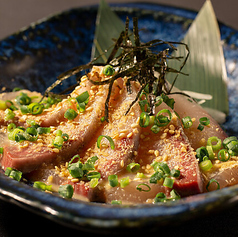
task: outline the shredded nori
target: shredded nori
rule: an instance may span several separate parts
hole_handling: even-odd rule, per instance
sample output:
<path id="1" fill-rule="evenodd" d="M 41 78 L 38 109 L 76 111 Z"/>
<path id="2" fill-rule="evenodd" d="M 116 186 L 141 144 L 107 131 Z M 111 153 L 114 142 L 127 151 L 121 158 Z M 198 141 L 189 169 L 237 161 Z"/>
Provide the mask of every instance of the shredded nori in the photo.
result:
<path id="1" fill-rule="evenodd" d="M 95 58 L 89 63 L 75 67 L 59 75 L 56 80 L 45 92 L 44 96 L 47 96 L 50 92 L 53 89 L 63 81 L 72 76 L 77 74 L 82 71 L 90 70 L 94 66 L 102 66 L 111 65 L 115 69 L 116 73 L 103 81 L 94 81 L 89 79 L 92 84 L 97 85 L 102 85 L 109 84 L 108 93 L 105 103 L 105 113 L 104 117 L 107 122 L 108 120 L 108 115 L 109 103 L 113 84 L 119 77 L 127 77 L 126 87 L 128 93 L 131 93 L 131 81 L 138 81 L 141 87 L 135 99 L 128 108 L 127 113 L 129 112 L 131 108 L 139 99 L 141 92 L 147 88 L 150 110 L 150 114 L 153 115 L 155 110 L 155 105 L 156 97 L 162 95 L 162 94 L 169 95 L 177 79 L 179 74 L 185 74 L 181 72 L 189 56 L 189 48 L 185 43 L 179 42 L 164 41 L 159 39 L 152 40 L 146 43 L 141 42 L 139 37 L 138 22 L 138 18 L 133 18 L 133 40 L 130 39 L 129 30 L 129 18 L 127 17 L 125 25 L 125 30 L 123 31 L 115 42 L 112 51 L 105 64 L 100 64 L 96 63 L 97 59 L 103 56 L 102 54 L 97 58 Z M 186 57 L 172 57 L 170 52 L 177 49 L 175 45 L 183 45 L 187 52 Z M 167 60 L 182 60 L 181 65 L 179 70 L 168 67 Z M 171 85 L 166 81 L 166 73 L 175 73 L 176 75 Z M 156 51 L 156 47 L 160 46 L 163 45 L 167 47 L 165 50 L 160 51 Z M 64 91 L 65 92 L 77 86 L 80 81 L 81 77 L 78 77 L 77 84 L 72 86 Z M 119 50 L 122 50 L 118 56 Z"/>

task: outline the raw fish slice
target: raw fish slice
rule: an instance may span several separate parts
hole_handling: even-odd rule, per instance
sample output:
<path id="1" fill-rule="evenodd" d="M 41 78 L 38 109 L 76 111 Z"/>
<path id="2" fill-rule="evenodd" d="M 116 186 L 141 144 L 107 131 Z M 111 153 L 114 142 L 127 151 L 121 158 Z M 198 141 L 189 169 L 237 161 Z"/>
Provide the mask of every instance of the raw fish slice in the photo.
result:
<path id="1" fill-rule="evenodd" d="M 237 157 L 234 157 L 229 160 L 230 161 L 224 162 L 216 162 L 213 164 L 213 168 L 209 171 L 203 172 L 204 184 L 204 190 L 206 190 L 205 186 L 206 187 L 208 183 L 211 179 L 215 179 L 219 184 L 220 185 L 220 189 L 237 184 L 238 184 L 238 166 Z M 214 181 L 208 188 L 209 191 L 212 191 L 217 189 L 217 185 Z"/>
<path id="2" fill-rule="evenodd" d="M 55 137 L 53 131 L 48 135 L 43 136 L 41 140 L 36 142 L 31 142 L 25 141 L 21 143 L 12 142 L 4 147 L 4 152 L 1 163 L 4 168 L 9 166 L 18 169 L 25 173 L 29 172 L 37 168 L 43 163 L 58 162 L 61 160 L 65 160 L 69 159 L 87 144 L 91 140 L 95 133 L 102 125 L 100 120 L 103 115 L 104 109 L 104 105 L 106 98 L 107 90 L 108 86 L 107 85 L 103 86 L 99 86 L 99 89 L 97 89 L 95 94 L 93 90 L 89 91 L 90 97 L 89 97 L 92 101 L 87 106 L 85 111 L 81 113 L 72 121 L 69 120 L 61 122 L 59 127 L 54 129 L 61 129 L 63 133 L 67 133 L 69 136 L 69 140 L 65 142 L 61 150 L 56 148 L 52 147 L 52 141 Z M 112 101 L 117 99 L 119 90 L 117 83 L 115 86 Z"/>
<path id="3" fill-rule="evenodd" d="M 167 127 L 162 127 L 161 131 L 156 134 L 151 131 L 147 128 L 142 130 L 142 134 L 146 134 L 146 136 L 142 137 L 142 141 L 140 141 L 140 147 L 139 147 L 137 160 L 141 162 L 145 165 L 150 164 L 154 161 L 163 162 L 167 162 L 170 169 L 176 169 L 180 170 L 180 179 L 175 179 L 174 188 L 182 196 L 197 194 L 202 192 L 203 185 L 197 159 L 196 159 L 194 151 L 190 144 L 188 139 L 185 134 L 180 122 L 174 113 L 172 119 Z"/>
<path id="4" fill-rule="evenodd" d="M 174 98 L 175 102 L 174 106 L 174 110 L 178 113 L 181 118 L 188 116 L 195 119 L 192 126 L 188 129 L 184 129 L 184 132 L 188 138 L 191 145 L 195 150 L 200 147 L 206 145 L 207 140 L 209 137 L 216 136 L 221 139 L 224 140 L 227 136 L 226 134 L 216 121 L 198 104 L 192 101 L 188 97 L 181 95 L 174 95 L 170 96 L 170 97 Z M 197 128 L 199 124 L 199 119 L 203 117 L 206 117 L 210 119 L 210 124 L 209 126 L 205 126 L 203 130 L 201 131 L 197 129 Z"/>
<path id="5" fill-rule="evenodd" d="M 136 158 L 135 157 L 136 162 L 140 164 L 141 168 L 138 172 L 141 172 L 147 174 L 145 178 L 138 179 L 137 175 L 132 176 L 124 171 L 123 177 L 129 176 L 131 181 L 128 186 L 122 188 L 119 186 L 113 188 L 108 185 L 105 189 L 105 195 L 108 202 L 115 200 L 120 200 L 124 203 L 125 202 L 133 203 L 134 202 L 151 202 L 155 197 L 157 193 L 161 192 L 165 193 L 168 198 L 171 190 L 170 188 L 164 187 L 161 181 L 156 184 L 151 184 L 148 179 L 155 171 L 150 164 L 154 161 L 167 163 L 170 169 L 180 169 L 180 177 L 175 180 L 173 188 L 182 196 L 187 196 L 203 192 L 203 185 L 197 159 L 196 160 L 195 154 L 184 132 L 176 115 L 173 113 L 172 121 L 166 126 L 161 128 L 160 132 L 156 134 L 151 131 L 150 128 L 142 128 L 139 144 L 138 154 Z M 150 191 L 146 192 L 137 190 L 136 186 L 143 183 L 150 186 Z M 141 186 L 146 190 L 146 186 Z M 158 108 L 162 109 L 162 106 Z M 121 180 L 121 176 L 119 176 Z"/>
<path id="6" fill-rule="evenodd" d="M 75 110 L 77 109 L 75 103 L 72 103 L 67 100 L 69 99 L 64 99 L 64 100 L 60 102 L 55 106 L 52 107 L 47 110 L 47 112 L 40 117 L 40 122 L 41 126 L 45 127 L 52 126 L 56 126 L 63 121 L 67 121 L 64 117 L 64 112 L 65 114 L 66 110 L 70 108 Z M 88 80 L 87 81 L 87 76 L 82 76 L 80 86 L 76 87 L 74 91 L 70 94 L 71 98 L 76 98 L 76 97 L 84 92 L 88 91 L 89 92 L 93 87 L 93 94 L 99 93 L 98 92 L 99 87 L 94 87 L 92 83 Z M 102 76 L 101 69 L 103 68 L 99 67 L 94 67 L 89 75 L 90 79 L 100 81 L 101 79 L 100 75 Z M 89 100 L 89 106 L 93 101 L 94 100 Z"/>
<path id="7" fill-rule="evenodd" d="M 105 122 L 105 126 L 99 135 L 110 136 L 113 140 L 115 145 L 115 149 L 111 149 L 109 142 L 104 138 L 102 139 L 100 149 L 94 142 L 93 146 L 88 149 L 88 153 L 86 157 L 91 157 L 96 155 L 99 159 L 97 160 L 95 164 L 103 179 L 108 177 L 108 175 L 117 173 L 125 167 L 129 163 L 133 160 L 134 156 L 134 151 L 136 151 L 138 147 L 139 143 L 139 136 L 140 128 L 138 124 L 138 120 L 140 113 L 140 109 L 138 103 L 137 103 L 132 107 L 127 115 L 125 115 L 130 105 L 134 100 L 138 91 L 138 87 L 136 83 L 132 82 L 132 93 L 129 95 L 124 86 L 120 93 L 120 100 L 117 105 L 113 112 L 111 111 L 109 116 L 109 124 Z"/>
<path id="8" fill-rule="evenodd" d="M 132 83 L 132 93 L 128 94 L 124 86 L 120 93 L 120 98 L 114 108 L 111 105 L 110 110 L 111 110 L 109 119 L 109 123 L 105 123 L 104 127 L 96 136 L 92 145 L 87 150 L 83 159 L 85 160 L 93 156 L 99 157 L 95 164 L 96 170 L 101 173 L 102 178 L 99 182 L 99 186 L 95 188 L 90 188 L 88 183 L 80 181 L 78 182 L 68 182 L 73 185 L 76 194 L 81 195 L 87 197 L 91 201 L 106 202 L 105 192 L 103 186 L 103 180 L 107 179 L 108 175 L 117 173 L 124 169 L 134 158 L 134 151 L 136 151 L 138 147 L 139 141 L 140 128 L 138 124 L 138 119 L 140 112 L 139 104 L 135 104 L 130 111 L 126 116 L 125 114 L 128 109 L 130 105 L 134 100 L 138 90 L 136 83 Z M 115 149 L 111 149 L 109 142 L 105 139 L 102 139 L 101 144 L 101 148 L 98 148 L 96 144 L 97 137 L 102 134 L 108 136 L 110 136 L 113 140 L 115 145 Z"/>
<path id="9" fill-rule="evenodd" d="M 109 203 L 114 200 L 117 200 L 122 201 L 123 204 L 130 203 L 140 203 L 153 202 L 153 200 L 158 193 L 162 192 L 166 194 L 166 196 L 169 196 L 170 190 L 170 189 L 163 186 L 162 183 L 158 184 L 154 184 L 150 183 L 148 178 L 136 178 L 135 175 L 127 174 L 123 174 L 125 175 L 119 176 L 119 182 L 121 178 L 129 177 L 130 181 L 128 185 L 122 188 L 119 184 L 117 187 L 111 187 L 109 184 L 105 185 L 105 189 L 104 191 L 106 199 L 106 202 Z M 140 191 L 136 189 L 137 186 L 142 184 L 146 184 L 142 186 L 139 186 L 145 190 L 148 190 L 147 184 L 150 188 L 151 189 L 148 191 Z"/>
<path id="10" fill-rule="evenodd" d="M 18 106 L 15 101 L 16 97 L 20 95 L 20 93 L 26 93 L 31 99 L 32 97 L 32 102 L 39 102 L 42 97 L 43 96 L 39 93 L 34 91 L 35 92 L 33 92 L 26 90 L 21 90 L 21 91 L 2 93 L 0 95 L 0 100 L 6 101 L 8 100 L 12 101 L 15 106 L 18 107 Z M 4 120 L 5 114 L 5 110 L 0 110 L 0 126 L 6 126 L 10 123 L 14 123 L 18 126 L 23 126 L 25 123 L 27 121 L 22 119 L 22 115 L 20 111 L 14 111 L 15 115 L 16 114 L 15 118 L 8 121 L 6 121 Z M 32 120 L 32 118 L 34 116 L 30 116 Z"/>

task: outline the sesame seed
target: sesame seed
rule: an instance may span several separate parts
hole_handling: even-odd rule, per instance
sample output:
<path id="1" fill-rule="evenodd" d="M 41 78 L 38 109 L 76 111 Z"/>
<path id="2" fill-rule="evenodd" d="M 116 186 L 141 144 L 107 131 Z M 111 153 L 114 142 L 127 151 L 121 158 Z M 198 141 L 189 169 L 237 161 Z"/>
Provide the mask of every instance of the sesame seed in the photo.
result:
<path id="1" fill-rule="evenodd" d="M 174 130 L 169 130 L 169 132 L 172 136 L 175 132 Z"/>
<path id="2" fill-rule="evenodd" d="M 175 127 L 172 123 L 169 127 L 169 129 L 174 131 L 175 129 Z"/>
<path id="3" fill-rule="evenodd" d="M 142 140 L 146 141 L 149 141 L 150 139 L 150 137 L 147 137 Z"/>
<path id="4" fill-rule="evenodd" d="M 145 137 L 144 133 L 143 135 L 142 133 L 140 136 L 141 139 L 144 139 Z"/>
<path id="5" fill-rule="evenodd" d="M 157 150 L 155 150 L 154 153 L 157 158 L 159 155 L 159 151 Z"/>
<path id="6" fill-rule="evenodd" d="M 138 129 L 136 127 L 134 130 L 133 128 L 133 133 L 136 133 L 134 134 L 139 133 Z"/>
<path id="7" fill-rule="evenodd" d="M 160 137 L 161 139 L 165 139 L 167 137 L 167 133 L 164 132 Z"/>
<path id="8" fill-rule="evenodd" d="M 125 133 L 120 133 L 119 136 L 119 138 L 123 138 L 127 137 L 127 134 Z"/>
<path id="9" fill-rule="evenodd" d="M 131 125 L 131 128 L 137 128 L 138 126 L 139 125 L 135 123 Z"/>
<path id="10" fill-rule="evenodd" d="M 132 137 L 133 136 L 133 132 L 132 132 L 128 134 L 127 137 L 128 138 Z"/>
<path id="11" fill-rule="evenodd" d="M 150 154 L 154 154 L 154 150 L 149 150 L 148 153 Z"/>
<path id="12" fill-rule="evenodd" d="M 56 153 L 59 153 L 59 149 L 57 148 L 53 148 L 52 151 Z"/>

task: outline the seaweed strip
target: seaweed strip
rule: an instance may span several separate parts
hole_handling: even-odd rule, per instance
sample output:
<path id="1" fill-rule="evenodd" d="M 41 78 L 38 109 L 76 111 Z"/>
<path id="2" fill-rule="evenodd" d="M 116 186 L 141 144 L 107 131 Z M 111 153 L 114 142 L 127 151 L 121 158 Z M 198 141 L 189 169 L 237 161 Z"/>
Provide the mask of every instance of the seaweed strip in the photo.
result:
<path id="1" fill-rule="evenodd" d="M 95 63 L 98 58 L 103 56 L 106 53 L 104 53 L 87 64 L 75 67 L 59 75 L 56 81 L 45 91 L 45 95 L 49 94 L 51 90 L 57 86 L 63 81 L 72 76 L 84 70 L 90 69 L 94 66 L 104 66 L 109 64 L 114 67 L 116 73 L 103 81 L 95 81 L 88 79 L 93 85 L 104 85 L 109 84 L 107 97 L 105 103 L 105 111 L 104 118 L 108 122 L 109 105 L 112 88 L 114 81 L 121 77 L 127 77 L 126 86 L 127 92 L 131 94 L 131 81 L 137 81 L 142 86 L 136 96 L 135 100 L 131 103 L 126 113 L 127 114 L 135 103 L 136 103 L 144 89 L 148 86 L 148 94 L 150 109 L 150 114 L 154 114 L 155 108 L 155 98 L 163 93 L 168 95 L 170 94 L 179 74 L 188 75 L 182 72 L 181 72 L 186 63 L 190 53 L 187 45 L 181 42 L 165 41 L 157 39 L 144 43 L 140 41 L 138 25 L 138 19 L 133 17 L 133 35 L 134 41 L 130 39 L 128 34 L 129 30 L 129 18 L 127 17 L 125 24 L 125 30 L 121 32 L 118 38 L 115 42 L 112 50 L 105 64 L 99 64 Z M 183 45 L 187 52 L 185 57 L 178 56 L 176 57 L 169 55 L 169 52 L 177 49 L 175 45 Z M 167 62 L 169 60 L 182 60 L 179 70 L 168 67 Z M 167 73 L 173 73 L 176 75 L 170 87 L 165 77 Z M 168 45 L 167 49 L 157 52 L 153 49 L 161 45 Z M 64 91 L 65 93 L 76 86 L 77 84 Z M 121 52 L 119 55 L 119 48 Z"/>

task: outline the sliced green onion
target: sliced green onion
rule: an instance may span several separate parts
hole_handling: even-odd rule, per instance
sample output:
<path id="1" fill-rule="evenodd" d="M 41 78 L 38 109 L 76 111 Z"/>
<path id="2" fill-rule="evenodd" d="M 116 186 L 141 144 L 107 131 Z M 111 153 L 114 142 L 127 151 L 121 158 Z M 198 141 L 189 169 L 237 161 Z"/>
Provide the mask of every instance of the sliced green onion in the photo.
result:
<path id="1" fill-rule="evenodd" d="M 232 136 L 228 137 L 223 140 L 223 144 L 224 148 L 227 148 L 227 146 L 230 142 L 235 141 L 237 141 L 237 138 L 235 136 Z"/>
<path id="2" fill-rule="evenodd" d="M 140 118 L 139 123 L 140 127 L 145 127 L 149 126 L 150 122 L 150 117 L 148 113 L 147 112 L 143 112 L 140 114 Z"/>
<path id="3" fill-rule="evenodd" d="M 151 166 L 152 166 L 155 171 L 158 171 L 159 167 L 159 162 L 158 162 L 154 160 L 150 165 Z"/>
<path id="4" fill-rule="evenodd" d="M 55 135 L 58 136 L 62 136 L 63 133 L 62 130 L 58 130 L 60 129 L 56 130 Z"/>
<path id="5" fill-rule="evenodd" d="M 39 126 L 36 122 L 35 120 L 31 119 L 27 119 L 27 121 L 26 121 L 28 125 L 34 126 L 38 125 Z"/>
<path id="6" fill-rule="evenodd" d="M 155 117 L 156 116 L 150 115 L 150 124 L 148 125 L 153 126 L 154 125 Z"/>
<path id="7" fill-rule="evenodd" d="M 209 137 L 207 141 L 207 145 L 212 147 L 213 150 L 216 151 L 220 149 L 222 144 L 222 143 L 221 139 L 220 139 L 215 136 L 211 137 Z"/>
<path id="8" fill-rule="evenodd" d="M 157 126 L 162 127 L 168 125 L 172 118 L 172 116 L 171 112 L 167 109 L 162 109 L 164 110 L 159 111 L 155 117 L 155 121 L 156 125 L 159 125 Z M 168 114 L 168 117 L 163 115 L 164 113 Z"/>
<path id="9" fill-rule="evenodd" d="M 84 112 L 86 108 L 86 106 L 89 100 L 89 95 L 88 91 L 86 91 L 76 97 L 77 104 L 77 108 L 79 112 Z"/>
<path id="10" fill-rule="evenodd" d="M 0 147 L 0 154 L 3 154 L 4 150 L 4 148 L 2 147 Z"/>
<path id="11" fill-rule="evenodd" d="M 168 178 L 170 177 L 165 177 L 163 184 L 163 186 L 170 188 L 172 188 L 174 183 L 174 179 Z"/>
<path id="12" fill-rule="evenodd" d="M 166 195 L 162 192 L 161 192 L 157 194 L 154 200 L 155 203 L 162 202 L 166 202 L 167 200 Z"/>
<path id="13" fill-rule="evenodd" d="M 52 191 L 52 185 L 47 185 L 43 182 L 37 181 L 35 183 L 34 181 L 33 187 L 39 189 L 43 190 L 41 191 L 47 191 L 45 190 L 49 191 Z"/>
<path id="14" fill-rule="evenodd" d="M 129 186 L 129 177 L 125 177 L 120 180 L 120 184 L 121 188 L 123 188 L 127 186 L 128 184 Z"/>
<path id="15" fill-rule="evenodd" d="M 207 149 L 209 159 L 214 159 L 215 157 L 212 146 L 206 146 L 206 151 Z"/>
<path id="16" fill-rule="evenodd" d="M 171 109 L 174 109 L 174 105 L 175 101 L 173 98 L 169 98 L 166 94 L 162 93 L 163 102 L 168 105 Z"/>
<path id="17" fill-rule="evenodd" d="M 175 191 L 177 190 L 172 189 L 170 193 L 171 200 L 176 200 L 181 198 L 180 195 Z"/>
<path id="18" fill-rule="evenodd" d="M 168 163 L 162 162 L 160 162 L 159 165 L 159 169 L 161 170 L 166 174 L 170 174 L 170 169 L 167 164 Z"/>
<path id="19" fill-rule="evenodd" d="M 127 171 L 132 173 L 137 172 L 140 168 L 140 164 L 132 162 L 133 163 L 128 164 L 126 169 Z"/>
<path id="20" fill-rule="evenodd" d="M 73 186 L 69 184 L 65 184 L 67 185 L 61 185 L 58 190 L 58 192 L 62 197 L 67 198 L 72 198 L 74 191 Z"/>
<path id="21" fill-rule="evenodd" d="M 22 105 L 29 105 L 31 102 L 31 98 L 25 93 L 21 92 L 19 96 L 16 97 L 16 100 L 17 104 Z"/>
<path id="22" fill-rule="evenodd" d="M 198 130 L 202 131 L 204 128 L 204 126 L 200 124 L 199 124 L 197 128 Z"/>
<path id="23" fill-rule="evenodd" d="M 180 170 L 174 169 L 173 169 L 170 171 L 170 175 L 173 177 L 178 178 L 180 175 Z"/>
<path id="24" fill-rule="evenodd" d="M 79 161 L 75 163 L 71 163 L 71 161 L 68 166 L 68 170 L 70 174 L 73 178 L 82 178 L 84 174 L 83 169 L 83 164 Z"/>
<path id="25" fill-rule="evenodd" d="M 156 171 L 152 176 L 151 174 L 150 181 L 148 182 L 157 184 L 157 181 L 161 181 L 159 180 L 163 179 L 164 176 L 162 172 L 158 171 Z"/>
<path id="26" fill-rule="evenodd" d="M 136 175 L 136 178 L 146 178 L 145 174 L 140 172 L 139 171 Z"/>
<path id="27" fill-rule="evenodd" d="M 49 127 L 38 127 L 37 129 L 37 133 L 40 134 L 46 134 L 51 132 L 51 128 Z"/>
<path id="28" fill-rule="evenodd" d="M 0 101 L 0 110 L 4 110 L 7 109 L 7 105 L 5 101 L 1 100 Z"/>
<path id="29" fill-rule="evenodd" d="M 210 191 L 209 188 L 212 183 L 216 183 L 217 185 L 217 190 L 221 189 L 220 188 L 220 185 L 218 181 L 215 179 L 211 179 L 206 186 L 206 190 L 209 191 Z"/>
<path id="30" fill-rule="evenodd" d="M 105 138 L 109 141 L 111 149 L 115 150 L 113 149 L 115 149 L 115 145 L 113 140 L 110 136 L 104 135 L 100 135 L 97 140 L 97 146 L 100 150 L 101 141 L 104 137 Z"/>
<path id="31" fill-rule="evenodd" d="M 201 170 L 205 171 L 209 171 L 213 166 L 211 160 L 205 160 L 199 163 L 199 168 L 200 166 Z"/>
<path id="32" fill-rule="evenodd" d="M 64 140 L 64 141 L 68 141 L 69 137 L 69 135 L 65 133 L 64 134 L 63 132 L 62 137 Z"/>
<path id="33" fill-rule="evenodd" d="M 121 205 L 122 203 L 122 201 L 118 200 L 113 200 L 112 199 L 111 204 L 117 205 Z"/>
<path id="34" fill-rule="evenodd" d="M 226 146 L 228 150 L 231 155 L 238 155 L 238 141 L 232 140 L 234 141 L 232 141 Z"/>
<path id="35" fill-rule="evenodd" d="M 63 137 L 60 136 L 56 136 L 54 140 L 53 141 L 53 146 L 59 149 L 61 149 L 61 148 L 63 145 L 64 141 Z"/>
<path id="36" fill-rule="evenodd" d="M 42 113 L 43 112 L 43 108 L 44 108 L 42 104 L 36 103 L 32 103 L 28 105 L 29 113 L 31 113 L 33 115 L 37 115 Z"/>
<path id="37" fill-rule="evenodd" d="M 95 163 L 99 158 L 96 156 L 92 156 L 94 157 L 89 158 L 86 163 L 95 164 Z"/>
<path id="38" fill-rule="evenodd" d="M 15 128 L 13 131 L 8 133 L 8 139 L 11 140 L 18 142 L 25 140 L 26 140 L 23 134 L 24 131 L 23 130 L 19 128 Z"/>
<path id="39" fill-rule="evenodd" d="M 150 106 L 148 101 L 146 100 L 140 100 L 139 103 L 140 108 L 142 112 L 149 112 L 149 110 Z"/>
<path id="40" fill-rule="evenodd" d="M 98 185 L 99 181 L 98 183 L 99 179 L 97 178 L 92 178 L 89 183 L 90 188 L 94 188 Z"/>
<path id="41" fill-rule="evenodd" d="M 30 111 L 28 107 L 29 106 L 24 105 L 22 106 L 20 106 L 20 110 L 22 114 L 26 114 L 31 112 Z"/>
<path id="42" fill-rule="evenodd" d="M 197 128 L 197 129 L 201 131 L 205 128 L 203 127 L 206 126 L 210 124 L 210 120 L 206 117 L 203 117 L 199 119 L 199 123 L 200 122 Z"/>
<path id="43" fill-rule="evenodd" d="M 77 100 L 78 104 L 80 104 L 84 103 L 85 106 L 88 102 L 89 100 L 89 95 L 88 91 L 86 91 L 76 97 L 76 102 Z"/>
<path id="44" fill-rule="evenodd" d="M 11 178 L 12 178 L 17 181 L 20 181 L 22 176 L 22 172 L 17 170 L 10 167 L 7 167 L 5 171 L 5 175 Z"/>
<path id="45" fill-rule="evenodd" d="M 136 186 L 136 188 L 137 190 L 141 192 L 141 191 L 145 192 L 149 192 L 151 189 L 149 185 L 144 183 L 142 183 Z M 145 188 L 142 187 L 143 185 L 144 187 Z"/>
<path id="46" fill-rule="evenodd" d="M 12 132 L 16 127 L 17 126 L 13 123 L 9 123 L 11 124 L 8 124 L 7 129 L 8 132 Z"/>
<path id="47" fill-rule="evenodd" d="M 151 131 L 156 134 L 160 131 L 160 127 L 156 125 L 154 125 L 151 127 Z"/>
<path id="48" fill-rule="evenodd" d="M 5 103 L 7 107 L 13 111 L 16 110 L 18 110 L 18 108 L 14 105 L 12 101 L 8 100 L 6 100 Z"/>
<path id="49" fill-rule="evenodd" d="M 90 180 L 95 178 L 100 179 L 101 178 L 101 174 L 99 172 L 95 171 L 96 172 L 91 172 L 87 174 L 87 179 Z"/>
<path id="50" fill-rule="evenodd" d="M 86 105 L 83 101 L 82 103 L 78 103 L 77 105 L 77 109 L 80 113 L 85 111 L 86 107 Z"/>
<path id="51" fill-rule="evenodd" d="M 115 71 L 113 67 L 113 66 L 110 65 L 106 65 L 103 69 L 103 74 L 107 76 L 112 76 L 115 72 Z"/>
<path id="52" fill-rule="evenodd" d="M 199 120 L 200 124 L 204 126 L 206 126 L 210 124 L 210 120 L 206 117 L 201 117 Z"/>
<path id="53" fill-rule="evenodd" d="M 157 107 L 163 102 L 163 98 L 161 96 L 157 96 L 155 100 L 155 106 Z"/>
<path id="54" fill-rule="evenodd" d="M 64 114 L 64 118 L 68 119 L 69 120 L 73 120 L 77 117 L 78 113 L 73 109 L 69 109 L 71 108 L 67 109 L 67 110 Z"/>
<path id="55" fill-rule="evenodd" d="M 230 159 L 230 155 L 226 149 L 221 149 L 218 153 L 218 159 L 221 161 L 225 162 L 229 160 Z"/>
<path id="56" fill-rule="evenodd" d="M 37 136 L 38 132 L 37 134 L 37 129 L 33 127 L 30 127 L 26 128 L 26 133 L 27 133 L 33 136 Z"/>
<path id="57" fill-rule="evenodd" d="M 108 178 L 109 183 L 111 187 L 116 187 L 118 184 L 118 176 L 116 175 L 109 175 Z"/>
<path id="58" fill-rule="evenodd" d="M 202 162 L 204 157 L 206 156 L 209 157 L 208 151 L 207 151 L 206 147 L 201 147 L 197 149 L 196 152 L 196 156 L 199 160 L 199 162 Z"/>
<path id="59" fill-rule="evenodd" d="M 94 163 L 89 162 L 85 162 L 87 163 L 84 163 L 83 168 L 83 170 L 89 172 L 87 171 L 95 170 Z"/>
<path id="60" fill-rule="evenodd" d="M 186 127 L 186 129 L 191 127 L 193 123 L 190 116 L 185 116 L 187 117 L 182 118 L 182 122 L 185 129 Z"/>
<path id="61" fill-rule="evenodd" d="M 8 121 L 14 118 L 15 117 L 15 113 L 10 109 L 8 107 L 5 111 L 5 113 L 4 120 L 7 121 Z"/>
<path id="62" fill-rule="evenodd" d="M 70 160 L 69 165 L 76 159 L 80 159 L 80 156 L 78 155 L 74 155 L 76 156 L 72 156 L 74 157 Z"/>

